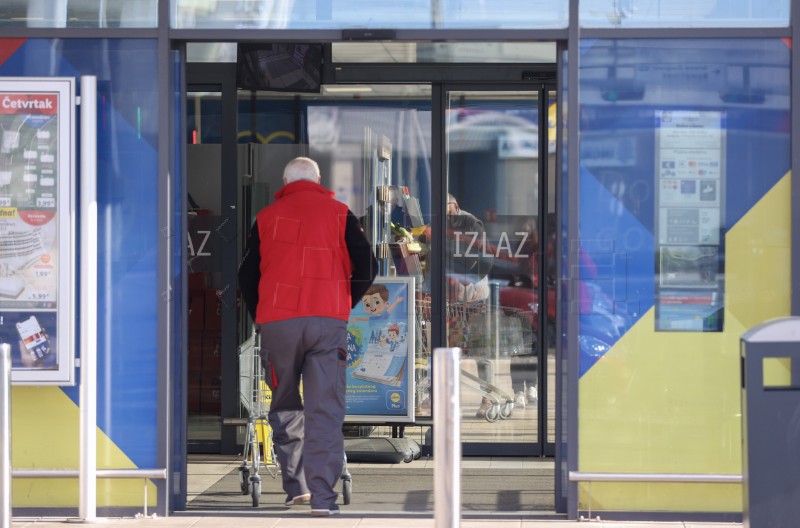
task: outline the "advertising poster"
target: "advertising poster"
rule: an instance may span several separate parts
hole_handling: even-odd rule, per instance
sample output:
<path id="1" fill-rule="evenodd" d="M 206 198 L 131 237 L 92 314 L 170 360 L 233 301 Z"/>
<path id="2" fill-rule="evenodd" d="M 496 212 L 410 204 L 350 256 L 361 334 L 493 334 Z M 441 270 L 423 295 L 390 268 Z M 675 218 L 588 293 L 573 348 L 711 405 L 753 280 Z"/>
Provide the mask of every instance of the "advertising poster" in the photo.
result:
<path id="1" fill-rule="evenodd" d="M 414 418 L 413 406 L 414 382 L 414 346 L 415 340 L 414 277 L 379 277 L 351 313 L 348 324 L 347 351 L 346 420 L 354 422 L 411 422 Z"/>
<path id="2" fill-rule="evenodd" d="M 72 240 L 70 227 L 74 124 L 74 79 L 59 79 L 10 78 L 0 81 L 0 339 L 12 345 L 12 378 L 14 382 L 35 384 L 72 383 L 72 362 L 68 344 L 71 313 L 71 271 Z"/>
<path id="3" fill-rule="evenodd" d="M 722 112 L 704 111 L 658 111 L 656 115 L 656 178 L 657 200 L 656 227 L 658 243 L 656 294 L 656 329 L 664 331 L 690 331 L 711 332 L 722 331 L 724 250 L 722 244 L 725 137 L 725 116 Z"/>

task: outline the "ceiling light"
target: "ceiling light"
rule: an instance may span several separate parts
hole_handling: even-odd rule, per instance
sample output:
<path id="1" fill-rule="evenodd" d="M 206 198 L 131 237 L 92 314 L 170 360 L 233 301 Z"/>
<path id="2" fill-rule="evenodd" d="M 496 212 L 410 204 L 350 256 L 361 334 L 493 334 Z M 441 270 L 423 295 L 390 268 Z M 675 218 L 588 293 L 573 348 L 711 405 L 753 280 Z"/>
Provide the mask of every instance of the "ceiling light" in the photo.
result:
<path id="1" fill-rule="evenodd" d="M 373 88 L 371 86 L 359 85 L 334 85 L 330 86 L 326 85 L 322 87 L 325 93 L 336 93 L 340 94 L 347 93 L 364 93 L 373 92 Z"/>

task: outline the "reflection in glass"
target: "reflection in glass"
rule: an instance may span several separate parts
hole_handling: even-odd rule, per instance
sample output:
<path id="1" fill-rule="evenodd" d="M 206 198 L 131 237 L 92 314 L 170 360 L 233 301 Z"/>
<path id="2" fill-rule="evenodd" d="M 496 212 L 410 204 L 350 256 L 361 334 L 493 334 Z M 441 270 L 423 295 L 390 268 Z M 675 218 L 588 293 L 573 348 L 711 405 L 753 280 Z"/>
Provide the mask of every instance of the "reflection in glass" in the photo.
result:
<path id="1" fill-rule="evenodd" d="M 460 347 L 464 352 L 461 368 L 463 440 L 485 442 L 535 442 L 538 438 L 538 286 L 539 282 L 538 253 L 541 224 L 539 205 L 539 135 L 538 94 L 534 92 L 450 92 L 446 116 L 447 214 L 444 248 L 447 298 L 447 345 Z"/>
<path id="2" fill-rule="evenodd" d="M 566 28 L 568 16 L 568 0 L 498 0 L 492 3 L 475 0 L 399 0 L 389 3 L 373 0 L 218 0 L 214 3 L 203 0 L 171 0 L 171 27 L 181 29 L 208 28 L 335 29 L 346 28 L 408 28 L 419 29 L 452 28 Z"/>
<path id="3" fill-rule="evenodd" d="M 654 1 L 620 0 L 582 0 L 580 4 L 580 15 L 581 25 L 587 27 L 774 27 L 785 27 L 789 25 L 790 0 L 755 0 L 736 2 L 728 0 L 695 0 L 691 2 L 662 0 Z"/>
<path id="4" fill-rule="evenodd" d="M 28 0 L 26 1 L 4 1 L 0 9 L 0 27 L 93 28 L 152 28 L 157 26 L 158 0 L 126 0 L 122 2 L 107 2 L 103 0 Z"/>
<path id="5" fill-rule="evenodd" d="M 741 418 L 739 337 L 744 328 L 789 313 L 789 297 L 791 209 L 785 193 L 790 183 L 790 45 L 779 39 L 631 39 L 584 42 L 581 50 L 580 193 L 580 235 L 567 246 L 577 260 L 570 301 L 578 310 L 580 470 L 634 473 L 680 473 L 735 474 L 741 470 Z M 651 508 L 703 511 L 740 508 L 740 501 L 721 486 L 670 486 L 669 503 L 653 500 Z M 624 508 L 629 487 L 608 483 L 601 492 L 607 509 Z M 635 90 L 621 91 L 613 65 L 623 64 Z M 641 496 L 663 497 L 664 484 L 640 485 Z M 725 324 L 717 324 L 705 311 L 720 301 Z M 716 11 L 731 14 L 744 2 L 716 2 Z"/>

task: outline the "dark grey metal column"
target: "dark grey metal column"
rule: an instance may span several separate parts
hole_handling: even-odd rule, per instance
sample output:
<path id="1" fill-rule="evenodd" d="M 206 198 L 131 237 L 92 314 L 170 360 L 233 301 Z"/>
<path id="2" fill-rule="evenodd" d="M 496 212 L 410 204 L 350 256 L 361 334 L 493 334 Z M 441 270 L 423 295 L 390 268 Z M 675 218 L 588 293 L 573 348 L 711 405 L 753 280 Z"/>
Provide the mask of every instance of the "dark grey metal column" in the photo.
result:
<path id="1" fill-rule="evenodd" d="M 220 297 L 221 309 L 221 376 L 223 389 L 221 395 L 221 414 L 223 418 L 237 416 L 238 410 L 238 342 L 237 321 L 238 317 L 237 300 L 237 270 L 240 256 L 238 250 L 238 211 L 237 207 L 239 182 L 237 177 L 238 171 L 237 140 L 238 98 L 235 81 L 235 75 L 227 75 L 220 79 L 222 91 L 221 199 L 221 222 L 218 235 L 221 240 L 221 249 L 226 258 L 222 258 L 222 277 Z M 222 427 L 220 453 L 225 454 L 234 454 L 238 453 L 235 427 Z"/>
<path id="2" fill-rule="evenodd" d="M 579 320 L 577 311 L 572 309 L 573 297 L 577 297 L 572 278 L 572 272 L 578 268 L 579 222 L 579 125 L 579 66 L 580 52 L 579 0 L 570 0 L 569 9 L 569 25 L 567 79 L 567 168 L 567 210 L 562 213 L 562 217 L 567 219 L 567 233 L 566 242 L 560 236 L 557 242 L 565 242 L 567 246 L 567 273 L 559 276 L 566 284 L 560 283 L 558 291 L 559 308 L 567 312 L 566 345 L 566 361 L 562 361 L 562 365 L 566 365 L 567 389 L 562 394 L 566 399 L 567 416 L 566 417 L 567 429 L 565 441 L 567 445 L 566 472 L 560 467 L 558 477 L 567 483 L 567 514 L 570 519 L 578 519 L 578 484 L 567 480 L 568 471 L 578 471 L 578 379 L 579 365 L 578 344 Z M 557 243 L 558 256 L 564 255 L 562 244 Z M 560 332 L 559 339 L 564 343 Z"/>
<path id="3" fill-rule="evenodd" d="M 791 150 L 792 154 L 791 159 L 792 174 L 791 183 L 791 223 L 794 227 L 791 231 L 791 306 L 791 315 L 800 315 L 800 226 L 800 184 L 800 52 L 792 47 L 790 51 L 791 55 L 791 94 L 790 98 L 791 116 Z M 791 10 L 792 38 L 793 45 L 800 45 L 800 5 L 795 2 Z"/>
<path id="4" fill-rule="evenodd" d="M 182 374 L 173 368 L 174 354 L 181 354 L 181 349 L 175 350 L 174 343 L 176 329 L 174 322 L 185 318 L 176 319 L 174 310 L 180 310 L 182 304 L 180 293 L 186 289 L 177 285 L 172 272 L 174 266 L 172 244 L 175 236 L 181 236 L 175 230 L 182 228 L 173 224 L 174 209 L 172 192 L 174 175 L 171 170 L 173 135 L 176 129 L 171 120 L 173 103 L 171 99 L 172 87 L 170 71 L 169 2 L 159 2 L 158 15 L 159 19 L 157 49 L 158 137 L 157 152 L 158 224 L 161 235 L 158 240 L 158 261 L 157 278 L 160 297 L 158 306 L 157 339 L 158 352 L 157 409 L 157 441 L 156 466 L 167 469 L 167 479 L 155 481 L 157 498 L 156 513 L 164 517 L 172 511 L 171 500 L 172 478 L 181 478 L 172 472 L 173 426 L 174 397 L 181 397 L 173 394 L 173 376 Z M 181 273 L 176 281 L 186 283 L 185 273 Z"/>
<path id="5" fill-rule="evenodd" d="M 431 191 L 432 203 L 431 211 L 432 215 L 430 222 L 432 229 L 433 237 L 443 237 L 434 243 L 431 248 L 431 322 L 431 351 L 437 347 L 443 347 L 446 341 L 446 312 L 445 308 L 446 290 L 446 282 L 444 278 L 444 251 L 445 215 L 447 188 L 447 164 L 445 148 L 445 115 L 447 103 L 447 97 L 446 92 L 441 84 L 433 84 L 432 89 L 432 120 L 431 151 L 432 187 Z"/>

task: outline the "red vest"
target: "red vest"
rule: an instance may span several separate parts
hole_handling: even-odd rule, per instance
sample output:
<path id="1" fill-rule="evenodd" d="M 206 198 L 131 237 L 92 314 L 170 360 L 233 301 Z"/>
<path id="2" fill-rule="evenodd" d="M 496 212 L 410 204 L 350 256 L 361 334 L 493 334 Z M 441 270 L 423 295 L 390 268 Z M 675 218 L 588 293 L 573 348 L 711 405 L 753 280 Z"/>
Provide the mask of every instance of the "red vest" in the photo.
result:
<path id="1" fill-rule="evenodd" d="M 256 314 L 257 324 L 299 317 L 319 316 L 345 320 L 349 318 L 351 303 L 350 284 L 351 264 L 345 241 L 345 234 L 348 209 L 346 205 L 333 199 L 333 193 L 313 182 L 302 180 L 285 185 L 275 196 L 276 202 L 260 211 L 257 218 L 260 241 L 260 268 L 259 299 Z"/>

